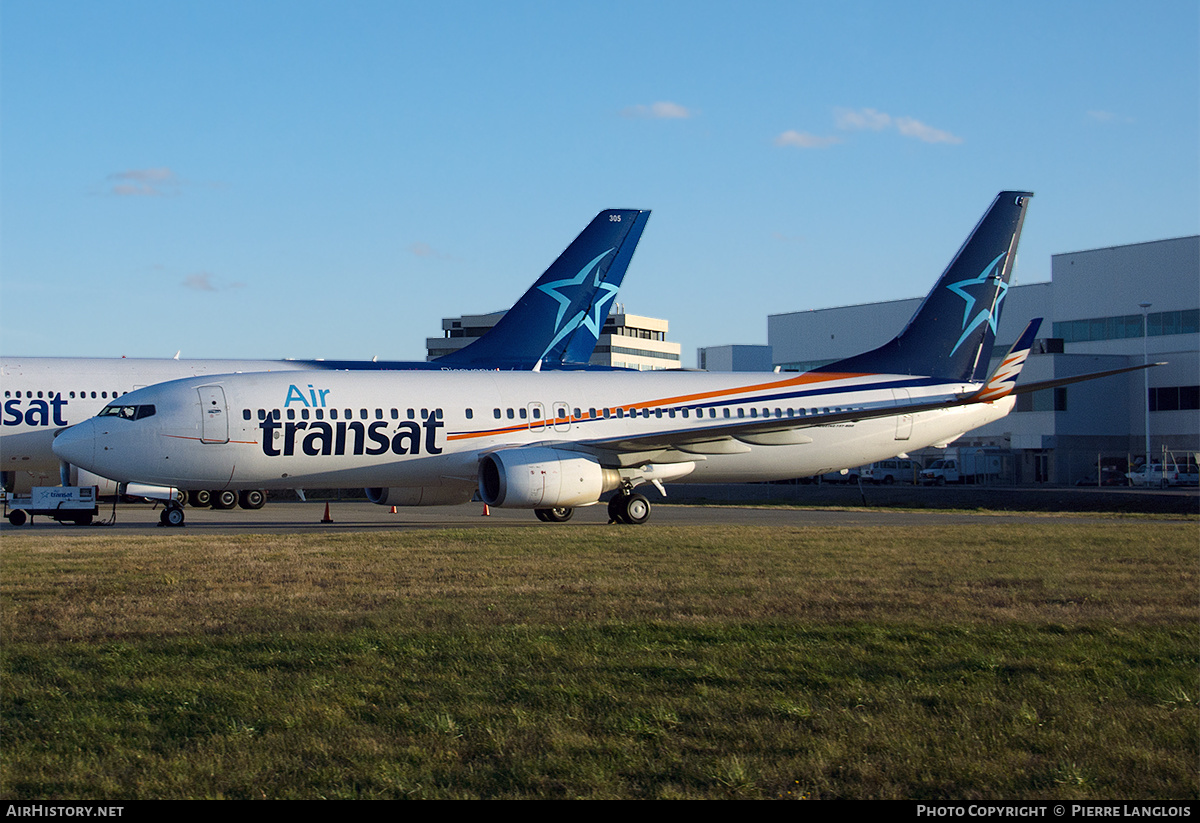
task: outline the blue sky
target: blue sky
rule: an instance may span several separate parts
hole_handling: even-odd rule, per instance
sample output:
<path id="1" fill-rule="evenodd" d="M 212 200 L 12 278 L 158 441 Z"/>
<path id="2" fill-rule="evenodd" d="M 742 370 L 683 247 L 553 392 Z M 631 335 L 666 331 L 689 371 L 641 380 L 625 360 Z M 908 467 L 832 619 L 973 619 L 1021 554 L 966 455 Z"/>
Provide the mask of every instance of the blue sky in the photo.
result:
<path id="1" fill-rule="evenodd" d="M 625 2 L 288 2 L 5 0 L 0 5 L 0 351 L 6 355 L 357 358 L 421 359 L 442 317 L 508 307 L 603 207 L 654 210 L 618 300 L 631 312 L 666 318 L 691 367 L 697 346 L 765 342 L 768 314 L 924 295 L 998 190 L 1034 190 L 1016 271 L 1018 283 L 1049 280 L 1051 254 L 1194 234 L 1200 229 L 1200 12 L 1194 0 L 1129 2 Z"/>

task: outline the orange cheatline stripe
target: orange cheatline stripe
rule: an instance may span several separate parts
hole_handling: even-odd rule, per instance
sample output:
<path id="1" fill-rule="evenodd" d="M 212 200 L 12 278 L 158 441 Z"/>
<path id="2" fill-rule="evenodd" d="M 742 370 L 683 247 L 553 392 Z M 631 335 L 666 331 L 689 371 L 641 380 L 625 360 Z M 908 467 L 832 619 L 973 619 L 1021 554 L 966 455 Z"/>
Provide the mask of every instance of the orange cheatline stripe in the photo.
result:
<path id="1" fill-rule="evenodd" d="M 827 382 L 850 378 L 871 376 L 867 373 L 831 373 L 819 375 L 805 373 L 793 378 L 745 386 L 670 397 L 647 401 L 611 406 L 605 410 L 614 415 L 617 409 L 652 408 L 694 403 L 701 401 L 772 389 Z M 447 434 L 447 440 L 471 439 L 529 430 L 529 424 L 473 432 Z M 599 414 L 594 418 L 589 415 L 565 418 L 568 423 L 605 419 Z M 546 418 L 542 425 L 548 427 L 554 425 L 556 418 Z"/>

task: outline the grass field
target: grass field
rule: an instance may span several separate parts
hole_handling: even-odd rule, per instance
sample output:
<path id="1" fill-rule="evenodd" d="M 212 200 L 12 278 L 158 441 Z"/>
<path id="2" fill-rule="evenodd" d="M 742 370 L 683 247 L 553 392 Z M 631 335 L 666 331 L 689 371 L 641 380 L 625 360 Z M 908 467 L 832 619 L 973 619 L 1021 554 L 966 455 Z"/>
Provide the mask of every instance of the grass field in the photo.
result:
<path id="1" fill-rule="evenodd" d="M 797 529 L 572 526 L 308 536 L 123 536 L 115 531 L 45 530 L 6 534 L 0 547 L 0 621 L 2 660 L 0 795 L 7 800 L 179 798 L 615 798 L 1197 799 L 1200 795 L 1200 532 L 1196 520 L 1142 519 L 1012 525 L 983 519 L 969 527 Z"/>

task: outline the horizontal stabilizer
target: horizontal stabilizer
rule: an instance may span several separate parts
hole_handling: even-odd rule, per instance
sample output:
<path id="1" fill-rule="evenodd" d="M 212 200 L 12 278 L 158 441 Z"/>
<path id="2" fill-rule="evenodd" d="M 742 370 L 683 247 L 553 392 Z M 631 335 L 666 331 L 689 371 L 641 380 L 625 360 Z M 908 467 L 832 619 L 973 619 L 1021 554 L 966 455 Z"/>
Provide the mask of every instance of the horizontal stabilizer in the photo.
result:
<path id="1" fill-rule="evenodd" d="M 1012 393 L 1018 395 L 1030 393 L 1046 389 L 1058 387 L 1091 380 L 1155 367 L 1167 365 L 1165 361 L 1143 364 L 1106 371 L 1023 384 L 1014 388 Z"/>

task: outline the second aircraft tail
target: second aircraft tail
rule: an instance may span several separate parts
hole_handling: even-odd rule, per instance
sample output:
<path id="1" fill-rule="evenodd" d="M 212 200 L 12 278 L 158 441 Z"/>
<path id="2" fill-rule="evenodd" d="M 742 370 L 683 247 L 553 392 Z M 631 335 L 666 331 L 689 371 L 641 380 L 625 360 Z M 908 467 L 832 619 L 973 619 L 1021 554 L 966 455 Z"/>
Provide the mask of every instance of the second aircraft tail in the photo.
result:
<path id="1" fill-rule="evenodd" d="M 583 231 L 495 326 L 482 337 L 456 352 L 437 358 L 434 362 L 456 368 L 473 367 L 516 369 L 533 368 L 543 363 L 548 366 L 587 364 L 649 216 L 650 211 L 610 209 L 600 212 Z"/>

